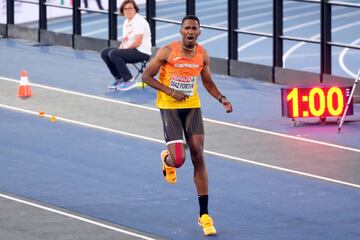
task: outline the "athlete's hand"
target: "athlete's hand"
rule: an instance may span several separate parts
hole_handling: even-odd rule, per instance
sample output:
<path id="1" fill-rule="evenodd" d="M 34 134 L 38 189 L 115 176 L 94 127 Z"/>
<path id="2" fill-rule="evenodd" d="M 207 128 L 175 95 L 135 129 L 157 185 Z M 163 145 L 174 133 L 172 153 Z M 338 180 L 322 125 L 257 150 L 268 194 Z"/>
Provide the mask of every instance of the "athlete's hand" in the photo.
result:
<path id="1" fill-rule="evenodd" d="M 185 93 L 179 91 L 173 90 L 173 92 L 172 97 L 178 101 L 183 101 L 187 99 L 188 97 L 188 95 L 184 94 Z"/>
<path id="2" fill-rule="evenodd" d="M 221 102 L 227 113 L 229 113 L 233 111 L 232 105 L 230 101 L 225 98 L 224 99 L 223 97 Z"/>

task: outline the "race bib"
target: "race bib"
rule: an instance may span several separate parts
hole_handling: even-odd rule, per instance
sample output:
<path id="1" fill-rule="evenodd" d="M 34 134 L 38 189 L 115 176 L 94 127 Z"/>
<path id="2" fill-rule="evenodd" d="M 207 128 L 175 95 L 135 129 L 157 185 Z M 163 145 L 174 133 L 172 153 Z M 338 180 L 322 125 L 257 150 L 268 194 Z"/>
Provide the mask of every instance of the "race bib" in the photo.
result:
<path id="1" fill-rule="evenodd" d="M 182 92 L 188 96 L 193 96 L 194 94 L 194 89 L 197 78 L 196 76 L 172 76 L 170 81 L 170 85 L 169 87 L 177 91 L 178 91 Z"/>

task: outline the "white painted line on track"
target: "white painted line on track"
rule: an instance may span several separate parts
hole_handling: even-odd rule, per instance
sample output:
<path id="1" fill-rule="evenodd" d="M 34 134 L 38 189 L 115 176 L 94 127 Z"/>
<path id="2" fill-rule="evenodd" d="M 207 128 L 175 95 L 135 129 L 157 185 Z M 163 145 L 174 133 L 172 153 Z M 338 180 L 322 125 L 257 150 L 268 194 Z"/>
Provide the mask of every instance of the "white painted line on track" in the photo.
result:
<path id="1" fill-rule="evenodd" d="M 176 33 L 168 35 L 164 37 L 160 38 L 156 40 L 156 44 L 160 44 L 162 42 L 168 41 L 169 39 L 173 39 L 177 38 L 181 36 L 179 32 L 176 32 Z M 162 25 L 165 26 L 174 27 L 174 26 L 169 24 L 167 25 Z"/>
<path id="2" fill-rule="evenodd" d="M 180 4 L 176 6 L 172 6 L 175 4 L 171 4 L 170 7 L 169 7 L 156 6 L 156 12 L 157 16 L 160 16 L 166 18 L 176 16 L 181 16 L 181 14 L 184 15 L 185 6 L 184 2 L 179 2 Z M 196 4 L 196 8 L 200 10 L 206 9 L 210 8 L 208 6 L 218 5 L 216 4 L 220 2 L 217 0 L 211 0 L 213 1 L 208 0 L 208 1 L 201 2 Z M 170 15 L 162 15 L 159 13 L 165 13 Z M 211 6 L 210 9 L 212 9 Z M 198 10 L 197 13 L 198 15 Z M 170 12 L 171 14 L 168 13 Z"/>
<path id="3" fill-rule="evenodd" d="M 318 15 L 318 11 L 312 11 L 308 12 L 299 14 L 295 14 L 284 18 L 283 19 L 284 22 L 296 19 L 312 16 L 316 16 Z M 262 27 L 268 25 L 270 25 L 274 22 L 272 20 L 268 21 L 262 22 L 247 26 L 241 29 L 246 31 L 260 27 Z M 299 28 L 302 28 L 301 24 L 295 26 L 299 26 Z M 304 5 L 302 9 L 306 8 L 305 7 Z M 295 10 L 300 10 L 299 8 Z M 304 24 L 306 24 L 306 25 L 310 22 Z M 309 24 L 312 25 L 313 23 Z M 285 10 L 284 12 L 286 12 Z"/>
<path id="4" fill-rule="evenodd" d="M 57 120 L 82 126 L 92 128 L 109 132 L 123 135 L 131 137 L 137 138 L 154 142 L 162 143 L 166 143 L 162 140 L 156 139 L 155 138 L 147 137 L 142 135 L 134 134 L 124 131 L 122 131 L 101 126 L 87 123 L 69 119 L 60 117 L 61 116 L 55 116 Z M 0 104 L 0 107 L 12 110 L 26 113 L 34 115 L 38 115 L 40 113 L 33 111 L 24 109 L 3 104 Z M 48 114 L 44 114 L 44 117 L 50 118 L 53 116 Z"/>
<path id="5" fill-rule="evenodd" d="M 154 111 L 159 111 L 158 109 L 137 104 L 134 104 L 123 101 L 110 99 L 111 98 L 100 97 L 93 95 L 86 94 L 74 91 L 51 87 L 45 85 L 33 83 L 30 83 L 31 86 L 39 87 L 45 89 L 61 92 L 75 95 L 80 96 L 86 97 L 99 100 L 110 102 L 117 103 L 133 107 L 141 108 Z M 0 80 L 4 80 L 16 83 L 19 83 L 19 80 L 17 80 L 0 76 Z"/>
<path id="6" fill-rule="evenodd" d="M 286 62 L 290 55 L 291 54 L 296 50 L 306 44 L 305 42 L 300 42 L 290 48 L 284 53 L 283 58 L 283 66 L 285 69 L 286 65 Z M 333 33 L 350 28 L 355 26 L 360 25 L 360 21 L 356 21 L 358 22 L 354 22 L 344 25 L 342 25 L 338 27 L 332 29 L 332 33 Z M 310 39 L 318 39 L 320 38 L 320 34 L 318 34 L 311 36 Z M 348 15 L 340 15 L 336 17 L 346 17 Z M 354 79 L 356 77 L 355 73 L 354 75 Z M 334 20 L 335 18 L 335 17 L 333 18 Z M 358 14 L 360 13 L 355 13 Z"/>
<path id="7" fill-rule="evenodd" d="M 326 146 L 331 147 L 352 151 L 360 153 L 360 149 L 353 148 L 324 142 L 320 141 L 303 138 L 275 132 L 260 129 L 251 127 L 244 126 L 236 124 L 228 123 L 210 119 L 204 118 L 205 121 L 219 124 L 248 130 L 276 136 L 292 139 L 307 142 Z"/>
<path id="8" fill-rule="evenodd" d="M 282 171 L 299 175 L 313 178 L 325 181 L 331 182 L 348 186 L 358 188 L 360 188 L 360 185 L 334 179 L 308 173 L 289 169 L 275 166 L 273 165 L 267 164 L 241 158 L 236 157 L 229 155 L 218 153 L 210 151 L 205 151 L 206 153 L 219 157 L 230 159 L 247 163 L 273 169 Z"/>
<path id="9" fill-rule="evenodd" d="M 291 58 L 296 58 L 313 57 L 318 57 L 322 54 L 318 53 L 296 53 L 291 55 Z M 245 57 L 241 59 L 246 60 L 253 60 L 257 58 L 262 59 L 272 59 L 272 57 L 271 56 L 267 56 L 263 55 L 265 56 L 251 57 Z M 332 51 L 331 55 L 332 54 L 334 56 L 338 56 L 341 52 L 342 51 Z M 347 53 L 350 55 L 355 55 L 356 57 L 357 53 L 355 52 L 351 53 Z M 317 70 L 319 67 L 320 66 L 316 66 Z M 314 65 L 313 68 L 315 68 Z"/>
<path id="10" fill-rule="evenodd" d="M 316 24 L 320 22 L 320 20 L 316 20 L 314 21 L 308 22 L 298 25 L 292 26 L 294 27 L 289 27 L 284 29 L 284 33 L 285 33 L 312 25 Z M 245 44 L 247 48 L 258 43 L 267 39 L 267 37 L 260 37 L 256 39 Z M 345 17 L 348 17 L 359 14 L 360 13 L 356 12 L 354 13 L 347 13 L 335 16 L 332 18 L 333 20 Z M 240 52 L 244 50 L 245 48 L 242 46 L 238 48 L 238 52 Z M 333 10 L 333 12 L 337 11 L 342 8 L 337 8 Z M 259 40 L 260 39 L 262 40 Z"/>
<path id="11" fill-rule="evenodd" d="M 233 127 L 262 133 L 281 137 L 307 142 L 313 143 L 326 146 L 331 147 L 357 152 L 360 152 L 360 149 L 353 148 L 325 142 L 309 139 L 294 136 L 265 130 L 252 127 L 249 127 L 237 124 L 229 123 L 212 119 L 204 118 L 204 121 L 214 123 L 221 125 Z M 67 93 L 75 95 L 103 101 L 115 103 L 133 107 L 140 108 L 152 111 L 159 111 L 157 108 L 149 107 L 138 104 L 130 103 L 124 101 L 116 100 L 111 99 L 83 93 L 52 87 L 47 86 L 39 84 L 30 83 L 30 85 L 42 88 L 60 92 Z M 11 81 L 9 82 L 19 83 L 19 80 L 12 79 L 0 76 L 0 80 Z M 7 107 L 7 105 L 0 104 L 0 106 Z M 29 111 L 29 113 L 31 112 L 33 111 Z"/>
<path id="12" fill-rule="evenodd" d="M 108 22 L 108 19 L 92 20 L 90 19 L 88 22 L 84 23 L 81 24 L 82 28 L 90 26 L 92 26 L 107 22 Z M 54 28 L 53 31 L 58 32 L 62 32 L 64 31 L 73 29 L 73 26 L 71 25 L 69 26 L 58 28 Z"/>
<path id="13" fill-rule="evenodd" d="M 255 161 L 237 157 L 221 153 L 213 152 L 215 151 L 204 150 L 204 153 L 215 156 L 251 164 L 269 168 L 281 171 L 313 178 L 321 180 L 340 184 L 357 188 L 360 188 L 360 185 L 348 182 L 338 180 L 308 173 L 294 170 L 280 167 Z M 158 143 L 165 144 L 163 140 L 147 137 L 142 135 L 134 134 L 127 132 L 113 129 L 100 126 L 60 117 L 57 116 L 56 118 L 61 121 L 78 125 L 92 128 L 100 130 L 108 131 L 108 132 L 121 134 L 127 136 L 150 141 Z M 38 115 L 37 112 L 15 107 L 2 104 L 0 104 L 0 107 L 11 110 L 30 114 L 34 115 Z M 226 125 L 236 127 L 240 126 L 233 124 L 226 124 Z M 44 116 L 49 118 L 52 116 L 47 114 Z M 212 120 L 211 122 L 220 123 L 217 121 Z M 244 128 L 250 130 L 254 130 L 251 128 Z M 357 151 L 360 152 L 360 150 Z"/>
<path id="14" fill-rule="evenodd" d="M 95 35 L 105 32 L 109 31 L 108 30 L 108 28 L 100 28 L 100 29 L 92 31 L 85 32 L 81 35 L 84 36 L 91 36 Z M 122 36 L 119 35 L 121 35 L 123 26 L 122 25 L 118 25 L 120 26 L 117 26 L 117 30 L 119 34 L 118 39 L 122 39 Z M 81 30 L 84 31 L 86 30 Z"/>
<path id="15" fill-rule="evenodd" d="M 238 47 L 238 52 L 239 52 L 243 51 L 251 46 L 263 41 L 269 38 L 265 37 L 257 37 L 259 38 L 255 38 L 255 40 L 250 41 L 244 44 L 240 47 Z"/>
<path id="16" fill-rule="evenodd" d="M 208 43 L 212 42 L 225 37 L 227 36 L 227 33 L 223 33 L 217 35 L 213 37 L 207 37 L 206 40 L 199 42 L 199 44 L 204 45 Z M 238 48 L 238 52 L 240 52 L 252 45 L 256 43 L 264 40 L 268 38 L 266 37 L 258 37 L 258 38 L 245 44 Z M 262 22 L 247 26 L 241 29 L 242 30 L 246 30 L 244 31 L 250 30 L 253 28 L 264 26 L 270 24 L 274 21 L 270 21 Z M 292 17 L 284 18 L 284 21 L 289 20 L 294 18 L 298 18 L 306 16 L 318 14 L 318 11 L 312 11 L 314 12 L 309 12 L 305 14 L 301 14 L 290 16 Z M 296 6 L 291 8 L 287 8 L 284 12 L 289 12 L 295 10 L 303 10 L 313 6 L 304 6 L 300 7 Z M 238 21 L 240 21 L 251 18 L 255 17 L 259 17 L 256 15 L 270 15 L 273 13 L 271 12 L 267 13 L 267 12 L 264 13 L 256 14 L 249 16 L 241 18 L 240 17 Z M 220 26 L 223 24 L 227 24 L 227 21 L 221 21 L 223 22 L 212 23 L 212 25 Z"/>
<path id="17" fill-rule="evenodd" d="M 52 25 L 59 24 L 70 24 L 68 23 L 72 21 L 72 15 L 67 15 L 69 16 L 63 16 L 57 19 L 48 19 L 48 29 L 51 29 L 52 27 Z M 99 14 L 101 13 L 94 13 L 90 14 L 82 14 L 81 16 L 82 20 L 85 20 L 89 18 L 93 18 L 101 15 Z M 24 26 L 32 28 L 38 28 L 39 24 L 38 22 L 34 23 L 28 24 L 23 24 Z"/>
<path id="18" fill-rule="evenodd" d="M 248 61 L 246 62 L 257 60 L 272 60 L 272 56 L 266 55 L 260 55 L 262 56 L 245 57 L 241 57 L 242 62 L 243 61 Z M 300 53 L 292 54 L 291 57 L 292 59 L 308 57 L 320 57 L 320 52 L 318 53 Z M 332 51 L 332 56 L 340 56 L 338 55 L 342 52 L 340 51 Z M 351 55 L 358 56 L 358 52 L 357 54 L 354 50 L 353 52 L 347 53 L 347 55 Z M 312 67 L 309 68 L 315 69 L 319 69 L 319 66 L 314 66 Z"/>
<path id="19" fill-rule="evenodd" d="M 218 0 L 206 1 L 195 4 L 197 9 L 196 12 L 202 22 L 204 19 L 217 17 L 220 16 L 227 16 L 226 7 L 225 5 L 217 4 L 220 2 Z M 242 1 L 239 5 L 239 12 L 244 12 L 262 9 L 266 7 L 271 7 L 273 4 L 263 4 L 269 2 L 269 0 L 259 0 L 257 1 L 252 0 L 248 1 Z M 185 9 L 185 4 L 180 4 L 182 5 L 158 9 L 156 11 L 158 17 L 165 18 L 169 18 L 173 19 L 176 15 L 181 17 L 185 15 L 182 13 Z M 212 10 L 217 10 L 223 12 L 219 14 L 206 14 L 203 16 L 199 13 L 205 13 L 209 11 L 214 11 Z M 168 13 L 167 15 L 162 15 L 157 13 L 163 13 L 161 12 Z M 295 3 L 290 3 L 286 2 L 285 4 L 293 4 Z M 248 8 L 247 5 L 252 5 Z"/>
<path id="20" fill-rule="evenodd" d="M 246 16 L 244 17 L 239 17 L 238 20 L 241 24 L 242 21 L 249 20 L 256 18 L 267 16 L 271 16 L 272 17 L 273 12 L 271 11 L 264 11 L 264 12 Z M 310 5 L 306 5 L 304 6 L 300 6 L 288 7 L 283 10 L 285 15 L 285 13 L 288 13 L 294 11 L 304 10 L 308 8 L 312 8 L 314 7 Z M 227 26 L 227 21 L 228 23 L 227 19 L 226 21 L 217 22 L 215 23 L 211 23 L 211 25 L 220 26 Z M 208 17 L 202 17 L 201 20 L 202 20 Z M 219 13 L 222 15 L 224 15 L 224 13 Z M 210 17 L 212 17 L 211 16 L 207 16 Z M 288 3 L 287 5 L 289 5 Z M 213 16 L 215 15 L 211 15 Z M 248 27 L 247 25 L 246 27 Z"/>
<path id="21" fill-rule="evenodd" d="M 347 74 L 355 79 L 357 77 L 355 73 L 351 72 L 349 68 L 345 65 L 344 59 L 346 54 L 348 53 L 349 49 L 350 48 L 346 48 L 340 53 L 339 58 L 339 64 L 341 67 Z M 360 38 L 356 40 L 352 42 L 351 43 L 351 44 L 355 44 L 360 43 Z"/>
<path id="22" fill-rule="evenodd" d="M 257 3 L 254 1 L 242 2 L 239 10 L 239 14 L 243 15 L 244 13 L 249 12 L 256 10 L 261 10 L 265 8 L 272 7 L 272 4 L 257 4 L 263 2 L 269 2 L 266 0 L 262 1 L 258 1 Z M 200 16 L 200 20 L 203 24 L 204 20 L 218 17 L 227 16 L 225 8 L 224 11 L 220 11 L 220 13 L 207 14 L 206 16 Z M 259 14 L 253 14 L 249 16 L 239 18 L 238 21 L 248 20 L 251 19 L 256 18 L 260 16 L 266 15 L 270 15 L 273 13 L 269 12 L 269 13 L 263 11 Z M 179 33 L 175 33 L 170 35 L 164 36 L 166 37 L 156 39 L 156 44 L 159 44 L 170 39 L 177 38 L 179 35 Z M 216 35 L 216 38 L 212 39 L 211 38 L 203 42 L 199 42 L 199 44 L 203 44 L 209 42 L 214 41 L 220 38 L 226 37 L 227 34 Z M 175 24 L 164 24 L 155 28 L 158 30 L 162 30 L 168 28 L 173 28 Z M 202 8 L 196 12 L 199 16 L 199 12 L 202 12 L 217 9 L 215 10 L 220 10 L 218 5 L 217 7 L 206 8 Z M 215 23 L 211 23 L 211 25 L 220 26 L 227 24 L 227 20 Z M 177 15 L 179 16 L 182 14 L 172 14 L 168 15 L 162 16 L 162 18 L 172 18 Z M 303 7 L 297 7 L 297 11 L 303 8 L 308 8 L 308 6 Z M 255 5 L 255 7 L 250 7 L 246 8 L 245 5 Z M 296 4 L 291 2 L 287 2 L 286 5 Z M 291 10 L 295 10 L 295 7 L 291 9 Z M 199 7 L 200 3 L 196 6 Z M 207 1 L 205 5 L 208 5 Z M 288 9 L 284 10 L 287 11 Z"/>
<path id="23" fill-rule="evenodd" d="M 284 21 L 288 21 L 300 18 L 302 18 L 307 16 L 318 15 L 318 11 L 309 11 L 311 12 L 302 13 L 289 16 L 284 18 Z M 238 48 L 238 52 L 240 52 L 251 46 L 256 44 L 269 38 L 267 37 L 259 37 L 254 40 L 250 41 Z M 258 23 L 241 28 L 241 30 L 247 31 L 255 28 L 267 26 L 265 25 L 270 25 L 274 22 L 271 20 L 272 21 L 267 21 Z M 290 31 L 306 27 L 307 26 L 313 25 L 319 22 L 319 20 L 315 20 L 315 21 L 308 22 L 284 29 L 284 32 Z M 199 44 L 204 44 L 223 38 L 227 36 L 227 33 L 222 33 L 212 38 L 208 38 L 204 41 Z M 284 14 L 286 12 L 290 12 L 294 10 L 303 10 L 309 7 L 310 6 L 301 6 L 303 7 L 293 8 L 288 8 L 284 10 Z M 337 11 L 342 9 L 344 8 L 337 8 L 337 9 L 333 11 Z"/>
<path id="24" fill-rule="evenodd" d="M 72 214 L 58 210 L 28 201 L 3 194 L 0 193 L 0 197 L 20 203 L 37 208 L 50 212 L 54 213 L 74 219 L 94 225 L 114 231 L 118 232 L 132 236 L 147 240 L 156 240 L 156 239 L 143 235 L 125 230 L 112 226 L 99 222 Z"/>
<path id="25" fill-rule="evenodd" d="M 273 5 L 271 4 L 263 4 L 257 5 L 254 7 L 247 8 L 243 8 L 243 6 L 248 5 L 254 5 L 254 2 L 241 3 L 242 8 L 238 11 L 243 14 L 245 12 L 263 9 L 263 8 L 270 7 Z M 204 19 L 205 20 L 217 17 L 225 16 L 227 15 L 226 10 L 222 12 L 213 14 L 208 14 L 205 16 L 201 16 L 199 21 L 204 22 Z M 177 38 L 181 35 L 177 32 L 172 34 L 171 34 L 161 38 L 156 39 L 156 44 L 159 44 L 168 40 Z M 199 44 L 203 44 L 209 42 L 217 40 L 217 39 L 225 37 L 228 34 L 224 33 L 226 34 L 217 35 L 215 39 L 209 38 L 208 40 L 201 42 L 199 42 Z M 215 7 L 206 8 L 202 8 L 196 12 L 199 16 L 199 12 L 210 11 L 215 10 L 219 10 L 219 6 L 213 6 Z M 158 30 L 162 30 L 166 28 L 173 28 L 175 24 L 163 24 L 165 25 L 157 26 L 156 29 Z M 172 18 L 175 16 L 181 16 L 181 14 L 170 14 L 172 15 L 167 15 L 161 17 L 163 18 Z M 255 15 L 251 15 L 251 18 L 256 17 L 257 14 L 253 14 Z M 211 25 L 215 25 L 219 26 L 216 22 Z M 263 2 L 267 2 L 267 0 L 263 0 L 265 1 L 260 1 Z M 239 17 L 239 21 L 243 20 Z M 227 24 L 227 20 L 223 22 Z M 205 5 L 208 5 L 207 1 Z M 179 12 L 178 10 L 177 13 Z"/>
<path id="26" fill-rule="evenodd" d="M 208 37 L 204 40 L 199 42 L 200 45 L 204 45 L 210 42 L 212 42 L 225 37 L 229 34 L 225 33 L 220 33 L 222 34 L 218 34 L 213 37 Z"/>

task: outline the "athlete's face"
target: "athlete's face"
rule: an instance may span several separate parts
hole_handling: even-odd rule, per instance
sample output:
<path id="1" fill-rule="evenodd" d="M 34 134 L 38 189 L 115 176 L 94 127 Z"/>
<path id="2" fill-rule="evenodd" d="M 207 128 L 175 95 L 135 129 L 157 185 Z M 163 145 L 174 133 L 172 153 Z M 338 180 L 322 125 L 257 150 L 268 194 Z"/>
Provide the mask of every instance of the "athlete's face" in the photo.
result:
<path id="1" fill-rule="evenodd" d="M 200 27 L 197 21 L 192 19 L 186 19 L 182 25 L 180 31 L 181 36 L 182 34 L 182 41 L 185 46 L 185 47 L 192 48 L 195 46 L 197 39 L 201 32 L 200 31 Z"/>

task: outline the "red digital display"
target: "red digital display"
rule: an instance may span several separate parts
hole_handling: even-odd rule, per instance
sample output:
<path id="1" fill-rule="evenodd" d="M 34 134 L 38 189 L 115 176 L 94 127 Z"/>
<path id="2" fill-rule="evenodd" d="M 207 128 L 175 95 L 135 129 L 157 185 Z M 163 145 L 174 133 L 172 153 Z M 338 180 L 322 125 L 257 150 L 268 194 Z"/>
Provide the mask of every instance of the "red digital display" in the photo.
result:
<path id="1" fill-rule="evenodd" d="M 303 88 L 281 88 L 282 108 L 282 116 L 291 118 L 295 118 L 318 117 L 340 117 L 343 113 L 349 98 L 351 91 L 352 87 L 338 87 L 334 87 L 324 88 L 323 87 Z M 352 99 L 346 115 L 353 115 L 353 104 Z"/>

